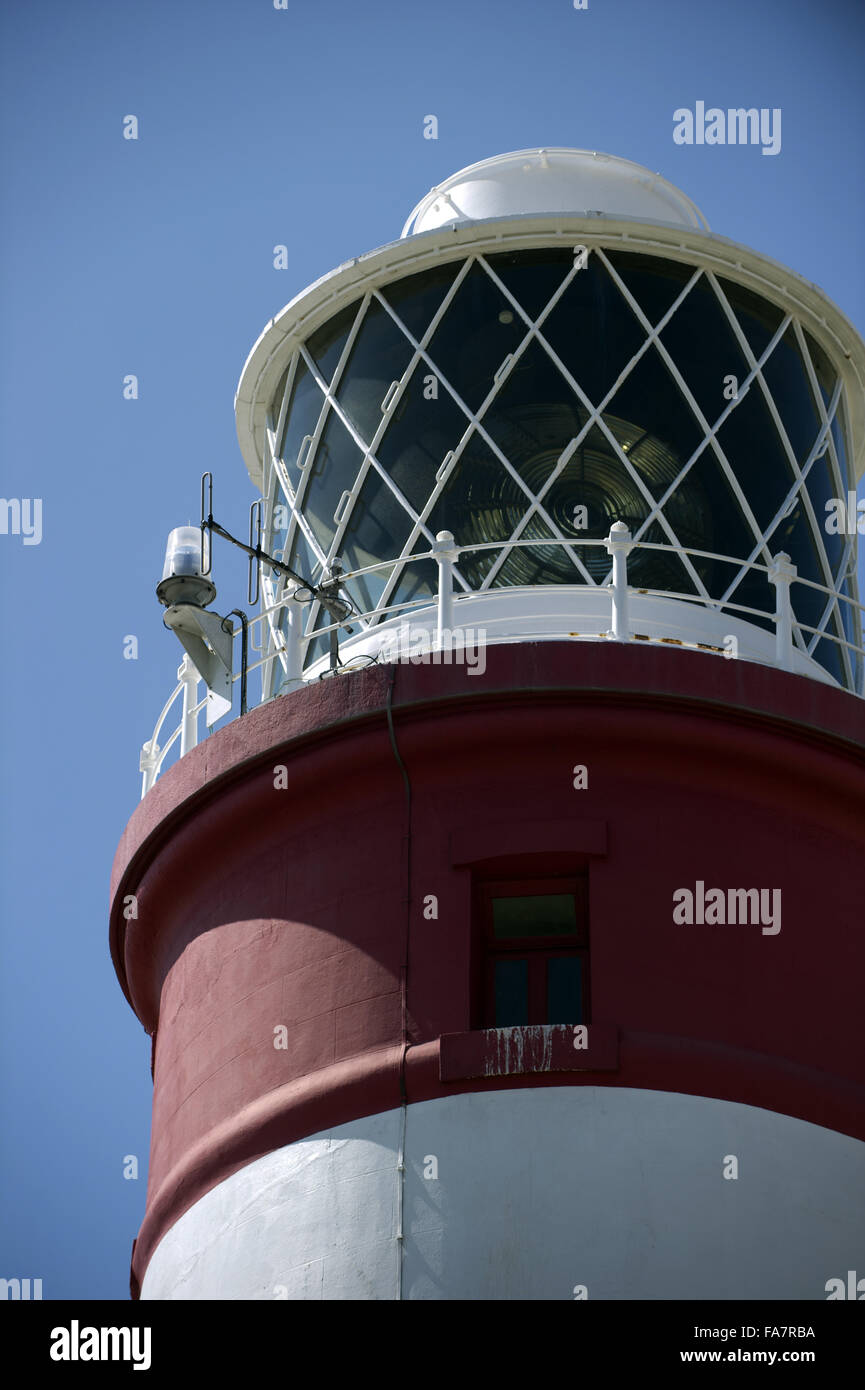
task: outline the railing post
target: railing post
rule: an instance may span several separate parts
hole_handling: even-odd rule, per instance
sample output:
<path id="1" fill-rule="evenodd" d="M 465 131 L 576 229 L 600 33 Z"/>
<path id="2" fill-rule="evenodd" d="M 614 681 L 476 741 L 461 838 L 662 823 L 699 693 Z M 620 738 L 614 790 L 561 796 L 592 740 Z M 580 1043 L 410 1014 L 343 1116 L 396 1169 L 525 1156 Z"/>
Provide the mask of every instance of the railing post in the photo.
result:
<path id="1" fill-rule="evenodd" d="M 200 676 L 187 653 L 177 671 L 178 679 L 183 684 L 182 703 L 182 717 L 180 751 L 181 757 L 197 745 L 198 739 L 198 713 L 195 709 Z"/>
<path id="2" fill-rule="evenodd" d="M 449 634 L 448 643 L 452 643 L 453 619 L 453 565 L 460 552 L 454 547 L 454 535 L 449 531 L 438 532 L 432 550 L 439 569 L 438 584 L 437 644 L 439 651 L 443 646 L 443 635 L 446 630 Z"/>
<path id="3" fill-rule="evenodd" d="M 625 642 L 629 640 L 628 619 L 628 590 L 627 557 L 634 545 L 629 531 L 625 523 L 619 521 L 612 526 L 604 547 L 613 559 L 611 593 L 612 615 L 612 627 L 611 640 Z"/>
<path id="4" fill-rule="evenodd" d="M 286 670 L 285 683 L 299 684 L 302 680 L 303 671 L 302 652 L 302 631 L 303 605 L 296 600 L 295 595 L 300 586 L 295 583 L 291 588 L 286 590 L 286 602 L 285 606 L 287 617 L 285 638 Z"/>
<path id="5" fill-rule="evenodd" d="M 797 576 L 797 567 L 791 563 L 790 556 L 785 552 L 781 552 L 773 557 L 768 576 L 776 591 L 776 663 L 781 669 L 792 672 L 794 651 L 792 625 L 792 608 L 790 590 L 791 583 Z"/>
<path id="6" fill-rule="evenodd" d="M 283 692 L 303 683 L 303 603 L 298 603 L 295 597 L 302 585 L 289 581 L 284 590 L 282 608 L 285 615 L 285 626 L 278 628 L 274 638 L 274 662 L 280 661 L 280 652 L 285 654 L 285 674 L 280 683 Z M 271 699 L 275 682 L 274 676 L 271 680 Z"/>
<path id="7" fill-rule="evenodd" d="M 155 780 L 155 774 L 160 752 L 159 745 L 153 739 L 143 745 L 140 756 L 139 767 L 142 774 L 142 785 L 141 798 L 143 799 L 151 788 Z"/>

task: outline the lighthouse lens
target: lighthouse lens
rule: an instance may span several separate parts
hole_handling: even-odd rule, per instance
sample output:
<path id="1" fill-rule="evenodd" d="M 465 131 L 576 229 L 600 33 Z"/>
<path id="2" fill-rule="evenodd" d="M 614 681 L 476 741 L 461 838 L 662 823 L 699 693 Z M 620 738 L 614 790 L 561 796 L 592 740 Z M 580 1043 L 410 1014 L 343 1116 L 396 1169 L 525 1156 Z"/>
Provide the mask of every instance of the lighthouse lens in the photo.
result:
<path id="1" fill-rule="evenodd" d="M 284 415 L 280 450 L 293 506 L 280 546 L 305 558 L 304 573 L 324 570 L 332 551 L 345 557 L 347 593 L 374 625 L 396 606 L 429 607 L 437 597 L 438 567 L 425 557 L 438 531 L 450 531 L 459 554 L 452 570 L 455 594 L 556 586 L 596 589 L 611 582 L 611 558 L 604 544 L 613 524 L 623 522 L 636 542 L 627 559 L 629 586 L 641 595 L 677 598 L 768 632 L 773 629 L 778 596 L 766 573 L 774 555 L 785 550 L 802 579 L 853 598 L 846 537 L 825 530 L 826 505 L 855 486 L 848 474 L 849 449 L 843 392 L 827 352 L 786 310 L 725 277 L 712 276 L 699 266 L 621 250 L 614 239 L 581 257 L 565 245 L 465 254 L 357 295 L 314 332 L 282 371 L 270 416 Z M 856 617 L 834 613 L 825 593 L 800 583 L 791 592 L 795 620 L 815 630 L 803 640 L 831 676 L 850 686 L 856 676 L 833 636 L 856 640 Z"/>

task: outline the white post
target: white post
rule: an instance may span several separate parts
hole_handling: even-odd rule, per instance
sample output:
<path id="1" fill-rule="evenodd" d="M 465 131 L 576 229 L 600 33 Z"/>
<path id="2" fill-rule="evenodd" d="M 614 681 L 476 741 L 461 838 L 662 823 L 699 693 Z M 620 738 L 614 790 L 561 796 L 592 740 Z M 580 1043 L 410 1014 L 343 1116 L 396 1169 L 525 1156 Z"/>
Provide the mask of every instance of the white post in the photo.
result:
<path id="1" fill-rule="evenodd" d="M 460 553 L 454 546 L 454 535 L 449 531 L 442 531 L 437 534 L 432 550 L 437 563 L 439 572 L 437 628 L 437 645 L 439 650 L 443 650 L 443 633 L 448 632 L 448 646 L 452 643 L 453 619 L 453 565 Z"/>
<path id="2" fill-rule="evenodd" d="M 793 672 L 793 657 L 792 608 L 790 590 L 791 583 L 797 576 L 797 567 L 791 563 L 790 556 L 785 552 L 781 552 L 773 557 L 768 576 L 776 591 L 776 664 L 784 670 Z"/>
<path id="3" fill-rule="evenodd" d="M 198 739 L 198 714 L 195 708 L 197 701 L 200 676 L 187 653 L 178 671 L 178 680 L 183 683 L 181 740 L 180 753 L 181 757 L 197 745 Z"/>
<path id="4" fill-rule="evenodd" d="M 155 772 L 160 752 L 159 745 L 151 739 L 143 745 L 140 756 L 139 767 L 142 774 L 142 785 L 141 798 L 143 799 L 151 788 L 155 780 Z"/>
<path id="5" fill-rule="evenodd" d="M 629 531 L 625 523 L 618 521 L 612 527 L 604 547 L 613 558 L 611 594 L 612 614 L 612 627 L 611 640 L 625 642 L 629 640 L 628 619 L 628 590 L 627 557 L 634 545 Z"/>
<path id="6" fill-rule="evenodd" d="M 293 685 L 301 684 L 303 671 L 302 658 L 302 631 L 303 605 L 297 602 L 294 596 L 300 586 L 296 584 L 287 593 L 286 611 L 287 615 L 287 629 L 285 635 L 286 646 L 285 646 L 287 666 L 285 680 Z"/>

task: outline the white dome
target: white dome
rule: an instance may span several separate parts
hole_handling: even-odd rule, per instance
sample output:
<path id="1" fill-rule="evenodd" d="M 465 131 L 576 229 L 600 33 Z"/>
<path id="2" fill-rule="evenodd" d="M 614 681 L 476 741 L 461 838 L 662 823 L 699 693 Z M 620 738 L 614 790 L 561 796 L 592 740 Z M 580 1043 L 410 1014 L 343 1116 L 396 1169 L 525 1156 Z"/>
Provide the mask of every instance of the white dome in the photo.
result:
<path id="1" fill-rule="evenodd" d="M 665 222 L 708 231 L 708 223 L 690 199 L 667 180 L 632 161 L 592 151 L 558 148 L 512 152 L 496 156 L 463 169 L 429 192 L 412 210 L 401 237 L 432 230 L 446 224 L 542 213 L 582 216 L 593 213 L 614 217 Z"/>

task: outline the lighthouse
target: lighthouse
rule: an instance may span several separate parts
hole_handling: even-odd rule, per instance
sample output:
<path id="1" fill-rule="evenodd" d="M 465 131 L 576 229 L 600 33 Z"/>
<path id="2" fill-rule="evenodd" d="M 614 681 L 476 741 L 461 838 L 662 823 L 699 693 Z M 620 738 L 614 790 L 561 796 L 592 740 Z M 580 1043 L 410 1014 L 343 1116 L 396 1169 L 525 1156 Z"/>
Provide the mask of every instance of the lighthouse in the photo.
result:
<path id="1" fill-rule="evenodd" d="M 418 202 L 398 239 L 326 273 L 272 319 L 246 359 L 235 399 L 239 447 L 258 497 L 249 540 L 257 614 L 220 592 L 218 480 L 205 479 L 201 529 L 174 533 L 160 587 L 166 622 L 186 647 L 177 687 L 142 753 L 143 796 L 118 846 L 112 877 L 111 949 L 121 987 L 153 1042 L 154 1099 L 147 1207 L 132 1255 L 132 1296 L 147 1299 L 440 1300 L 791 1299 L 835 1298 L 862 1261 L 865 1067 L 860 1038 L 865 842 L 863 651 L 856 577 L 856 483 L 865 465 L 865 346 L 843 313 L 808 279 L 710 229 L 699 209 L 665 178 L 625 159 L 578 149 L 504 153 L 456 173 Z M 206 740 L 200 724 L 232 711 Z"/>

